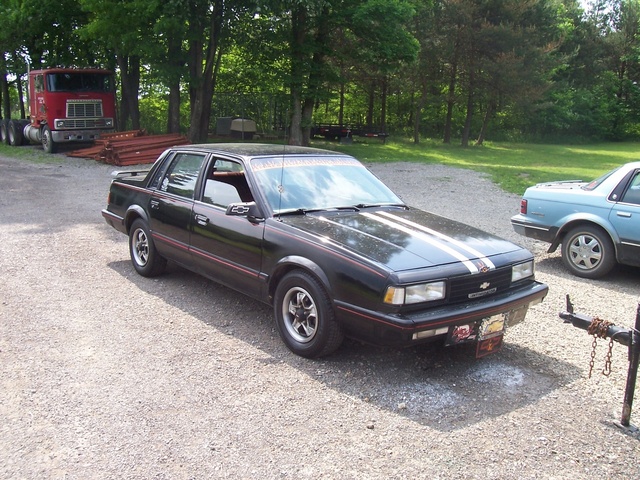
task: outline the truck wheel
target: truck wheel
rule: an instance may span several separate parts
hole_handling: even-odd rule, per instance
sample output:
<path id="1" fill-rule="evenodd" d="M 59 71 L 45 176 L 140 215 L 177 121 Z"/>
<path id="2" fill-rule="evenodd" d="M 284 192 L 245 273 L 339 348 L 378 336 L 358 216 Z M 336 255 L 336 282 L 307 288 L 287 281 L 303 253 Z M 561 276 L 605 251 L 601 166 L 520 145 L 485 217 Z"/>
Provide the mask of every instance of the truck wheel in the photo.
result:
<path id="1" fill-rule="evenodd" d="M 8 124 L 9 120 L 1 119 L 0 122 L 0 143 L 7 144 L 9 144 L 8 135 Z"/>
<path id="2" fill-rule="evenodd" d="M 276 289 L 274 300 L 274 311 L 277 328 L 282 339 L 288 348 L 296 354 L 308 358 L 317 358 L 334 352 L 340 345 L 343 339 L 343 331 L 336 319 L 334 311 L 327 293 L 319 281 L 309 274 L 301 270 L 296 270 L 289 273 L 281 280 Z"/>
<path id="3" fill-rule="evenodd" d="M 51 129 L 46 125 L 42 128 L 42 142 L 43 150 L 47 153 L 56 153 L 57 149 L 57 144 L 53 141 Z"/>
<path id="4" fill-rule="evenodd" d="M 146 277 L 152 277 L 160 275 L 163 272 L 167 262 L 166 259 L 158 254 L 149 230 L 145 222 L 140 219 L 136 219 L 133 223 L 130 230 L 129 239 L 129 245 L 131 260 L 134 267 L 139 274 Z"/>
<path id="5" fill-rule="evenodd" d="M 594 279 L 602 277 L 611 271 L 616 264 L 614 245 L 607 233 L 600 228 L 588 225 L 583 225 L 572 229 L 565 236 L 562 243 L 562 260 L 571 273 L 580 277 Z"/>
<path id="6" fill-rule="evenodd" d="M 8 138 L 10 146 L 20 146 L 24 143 L 23 132 L 22 126 L 20 122 L 16 120 L 10 120 L 8 128 Z"/>

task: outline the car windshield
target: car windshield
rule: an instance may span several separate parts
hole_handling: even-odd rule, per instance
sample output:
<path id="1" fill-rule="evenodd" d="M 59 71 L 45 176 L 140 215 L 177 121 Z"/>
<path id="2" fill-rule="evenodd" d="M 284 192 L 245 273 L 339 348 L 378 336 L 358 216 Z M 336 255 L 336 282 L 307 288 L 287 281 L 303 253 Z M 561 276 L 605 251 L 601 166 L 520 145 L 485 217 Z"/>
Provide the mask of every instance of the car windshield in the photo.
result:
<path id="1" fill-rule="evenodd" d="M 582 187 L 584 190 L 591 191 L 595 189 L 614 173 L 621 167 L 617 168 L 608 172 L 594 180 L 593 180 L 587 184 Z"/>
<path id="2" fill-rule="evenodd" d="M 348 157 L 329 157 L 287 156 L 252 159 L 252 165 L 256 179 L 272 210 L 276 214 L 280 213 L 352 207 L 360 208 L 381 205 L 397 205 L 403 203 L 392 191 L 355 159 Z"/>

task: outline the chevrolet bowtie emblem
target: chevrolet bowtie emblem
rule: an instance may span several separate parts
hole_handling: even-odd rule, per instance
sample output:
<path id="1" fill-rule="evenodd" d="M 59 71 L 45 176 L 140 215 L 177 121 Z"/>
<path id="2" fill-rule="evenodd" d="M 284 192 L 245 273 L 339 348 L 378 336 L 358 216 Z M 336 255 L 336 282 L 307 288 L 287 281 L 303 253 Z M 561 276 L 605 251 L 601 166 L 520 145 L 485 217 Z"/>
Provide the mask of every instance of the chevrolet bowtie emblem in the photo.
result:
<path id="1" fill-rule="evenodd" d="M 488 282 L 482 282 L 484 283 L 480 284 L 479 288 L 483 290 L 487 289 L 490 285 L 490 283 Z"/>

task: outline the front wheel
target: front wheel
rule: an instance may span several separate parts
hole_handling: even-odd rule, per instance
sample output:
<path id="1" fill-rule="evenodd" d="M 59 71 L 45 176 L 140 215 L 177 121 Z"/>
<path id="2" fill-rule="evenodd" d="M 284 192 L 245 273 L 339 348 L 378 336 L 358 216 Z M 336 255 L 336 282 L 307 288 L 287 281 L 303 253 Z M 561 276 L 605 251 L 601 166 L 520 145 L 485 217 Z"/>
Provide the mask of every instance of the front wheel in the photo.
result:
<path id="1" fill-rule="evenodd" d="M 600 228 L 588 225 L 583 225 L 572 229 L 564 236 L 562 247 L 562 259 L 566 267 L 575 275 L 584 278 L 597 279 L 607 274 L 616 266 L 615 252 L 613 244 L 607 233 Z"/>
<path id="2" fill-rule="evenodd" d="M 129 245 L 131 260 L 134 267 L 139 274 L 146 277 L 158 276 L 163 272 L 167 262 L 165 258 L 159 255 L 156 249 L 149 230 L 145 222 L 140 219 L 136 219 L 133 223 L 130 230 L 129 239 Z"/>
<path id="3" fill-rule="evenodd" d="M 288 348 L 298 355 L 308 358 L 315 358 L 331 354 L 340 346 L 344 337 L 342 329 L 337 320 L 329 298 L 325 290 L 318 280 L 306 272 L 299 270 L 288 273 L 280 282 L 275 292 L 274 307 L 275 320 L 280 336 Z"/>
<path id="4" fill-rule="evenodd" d="M 57 144 L 54 142 L 50 128 L 46 124 L 42 130 L 41 139 L 43 150 L 47 153 L 56 153 L 57 149 Z"/>

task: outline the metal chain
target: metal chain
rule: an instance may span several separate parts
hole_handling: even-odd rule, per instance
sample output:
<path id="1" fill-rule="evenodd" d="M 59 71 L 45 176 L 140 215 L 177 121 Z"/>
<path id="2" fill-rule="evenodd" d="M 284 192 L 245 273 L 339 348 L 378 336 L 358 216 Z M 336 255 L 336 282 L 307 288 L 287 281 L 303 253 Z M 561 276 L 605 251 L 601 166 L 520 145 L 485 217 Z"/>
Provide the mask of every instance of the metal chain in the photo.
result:
<path id="1" fill-rule="evenodd" d="M 589 379 L 591 376 L 594 364 L 594 360 L 596 355 L 597 339 L 600 338 L 606 338 L 607 334 L 608 328 L 614 324 L 605 320 L 603 320 L 598 317 L 594 317 L 587 330 L 590 335 L 593 335 L 592 349 L 590 362 L 589 375 Z M 602 371 L 602 375 L 609 376 L 611 372 L 611 361 L 613 345 L 613 338 L 610 338 L 608 351 L 605 360 L 605 365 Z"/>

